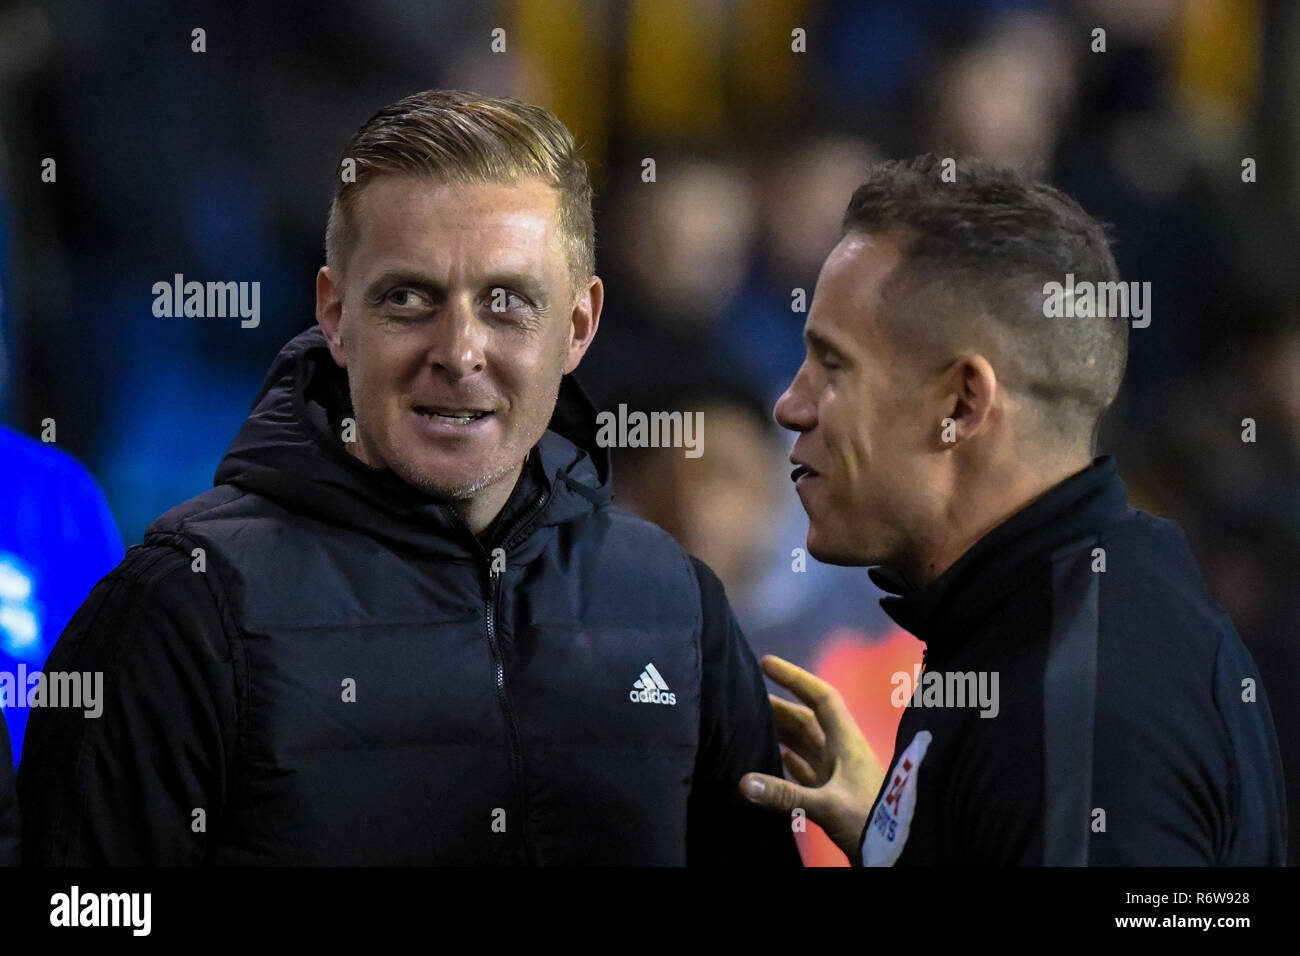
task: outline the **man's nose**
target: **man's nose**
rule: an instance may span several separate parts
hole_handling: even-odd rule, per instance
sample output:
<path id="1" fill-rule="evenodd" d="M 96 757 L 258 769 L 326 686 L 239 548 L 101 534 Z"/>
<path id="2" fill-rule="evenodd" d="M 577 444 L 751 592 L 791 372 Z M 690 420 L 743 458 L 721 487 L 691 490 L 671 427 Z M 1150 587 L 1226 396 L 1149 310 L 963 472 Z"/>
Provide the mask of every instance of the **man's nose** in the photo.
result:
<path id="1" fill-rule="evenodd" d="M 806 399 L 801 388 L 802 374 L 799 374 L 777 401 L 774 410 L 776 421 L 784 428 L 801 433 L 811 430 L 816 424 L 816 405 Z"/>
<path id="2" fill-rule="evenodd" d="M 453 379 L 463 378 L 484 369 L 487 331 L 468 301 L 454 299 L 448 302 L 443 312 L 433 324 L 434 339 L 430 349 L 430 362 L 434 369 Z"/>

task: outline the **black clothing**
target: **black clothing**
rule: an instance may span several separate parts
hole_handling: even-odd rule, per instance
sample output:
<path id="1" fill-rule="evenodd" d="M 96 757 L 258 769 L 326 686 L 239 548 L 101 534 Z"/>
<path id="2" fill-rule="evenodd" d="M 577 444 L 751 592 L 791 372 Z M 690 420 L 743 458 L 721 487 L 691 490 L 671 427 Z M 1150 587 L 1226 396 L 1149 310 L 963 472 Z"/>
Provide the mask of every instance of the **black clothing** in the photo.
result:
<path id="1" fill-rule="evenodd" d="M 16 866 L 20 861 L 21 819 L 16 795 L 12 753 L 9 735 L 3 713 L 0 711 L 0 866 Z"/>
<path id="2" fill-rule="evenodd" d="M 1214 602 L 1178 526 L 1126 506 L 1126 490 L 1111 459 L 1105 457 L 1044 495 L 984 537 L 938 579 L 908 594 L 894 577 L 875 569 L 873 579 L 895 595 L 881 600 L 891 617 L 926 643 L 925 674 L 899 725 L 894 758 L 863 834 L 860 863 L 914 865 L 1273 865 L 1285 862 L 1286 810 L 1281 760 L 1269 706 L 1257 669 L 1226 615 Z"/>
<path id="3" fill-rule="evenodd" d="M 96 588 L 55 646 L 48 668 L 105 671 L 105 703 L 99 720 L 53 711 L 34 714 L 19 778 L 27 861 L 45 864 L 799 864 L 788 820 L 744 803 L 735 788 L 746 771 L 782 772 L 764 681 L 714 575 L 657 528 L 611 506 L 606 453 L 596 446 L 594 412 L 567 378 L 548 431 L 535 448 L 500 522 L 480 543 L 448 508 L 386 471 L 369 468 L 346 452 L 333 429 L 346 411 L 346 382 L 316 328 L 286 345 L 216 475 L 215 488 L 167 512 Z"/>

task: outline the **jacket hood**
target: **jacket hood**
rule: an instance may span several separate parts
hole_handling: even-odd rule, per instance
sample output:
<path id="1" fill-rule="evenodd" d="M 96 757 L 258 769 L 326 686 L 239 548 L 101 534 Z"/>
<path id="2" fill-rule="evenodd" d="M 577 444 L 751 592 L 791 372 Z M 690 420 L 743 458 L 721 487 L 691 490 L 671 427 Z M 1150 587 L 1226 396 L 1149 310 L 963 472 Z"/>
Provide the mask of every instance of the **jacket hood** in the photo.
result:
<path id="1" fill-rule="evenodd" d="M 467 530 L 445 503 L 406 483 L 388 468 L 373 469 L 347 453 L 328 423 L 350 413 L 346 373 L 335 364 L 319 325 L 293 338 L 277 355 L 248 417 L 220 463 L 213 484 L 229 484 L 270 499 L 290 511 L 315 517 L 329 524 L 347 526 L 396 545 L 439 554 L 463 556 L 471 545 Z M 535 523 L 538 527 L 572 522 L 609 502 L 611 495 L 609 455 L 596 441 L 595 410 L 572 376 L 564 376 L 550 426 L 532 452 L 540 460 L 547 501 Z"/>

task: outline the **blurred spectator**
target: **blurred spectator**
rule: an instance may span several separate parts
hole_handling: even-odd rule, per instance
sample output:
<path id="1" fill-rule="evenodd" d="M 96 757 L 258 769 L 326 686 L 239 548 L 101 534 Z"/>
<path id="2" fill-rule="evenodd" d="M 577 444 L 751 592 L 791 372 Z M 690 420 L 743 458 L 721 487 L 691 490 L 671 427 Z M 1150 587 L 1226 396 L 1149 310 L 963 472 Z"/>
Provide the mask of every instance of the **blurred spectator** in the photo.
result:
<path id="1" fill-rule="evenodd" d="M 993 21 L 985 35 L 959 50 L 934 73 L 933 111 L 922 115 L 920 151 L 952 156 L 970 155 L 1047 174 L 1061 128 L 1067 117 L 1076 86 L 1076 62 L 1082 48 L 1061 20 L 1044 14 L 1017 14 Z"/>
<path id="2" fill-rule="evenodd" d="M 62 630 L 98 580 L 121 560 L 124 549 L 104 499 L 90 475 L 70 457 L 54 448 L 0 427 L 0 534 L 0 671 L 16 680 L 16 674 L 40 669 Z M 28 714 L 25 687 L 14 687 L 23 700 L 4 706 L 15 762 L 19 759 Z"/>
<path id="3" fill-rule="evenodd" d="M 839 240 L 842 216 L 852 191 L 864 180 L 867 168 L 880 154 L 863 138 L 845 135 L 808 137 L 784 148 L 770 160 L 760 174 L 759 210 L 760 244 L 746 280 L 727 312 L 721 331 L 731 349 L 745 356 L 744 366 L 752 373 L 770 406 L 793 378 L 802 358 L 802 331 L 823 260 Z M 796 312 L 796 290 L 802 290 L 802 304 Z"/>
<path id="4" fill-rule="evenodd" d="M 709 355 L 726 348 L 722 319 L 745 279 L 755 225 L 752 194 L 746 175 L 737 165 L 721 160 L 685 159 L 660 154 L 655 160 L 655 182 L 642 181 L 639 167 L 610 202 L 614 208 L 611 245 L 621 254 L 597 265 L 607 284 L 607 305 L 597 337 L 578 375 L 598 408 L 611 408 L 642 381 L 654 378 L 685 354 Z M 744 375 L 744 364 L 728 371 Z M 743 362 L 748 350 L 733 353 Z"/>

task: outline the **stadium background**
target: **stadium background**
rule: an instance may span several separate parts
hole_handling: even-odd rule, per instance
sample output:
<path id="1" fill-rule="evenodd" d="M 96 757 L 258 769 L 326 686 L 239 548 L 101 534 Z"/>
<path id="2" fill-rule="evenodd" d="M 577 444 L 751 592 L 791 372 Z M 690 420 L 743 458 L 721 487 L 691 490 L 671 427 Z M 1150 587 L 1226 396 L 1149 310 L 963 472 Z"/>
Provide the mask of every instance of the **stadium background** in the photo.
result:
<path id="1" fill-rule="evenodd" d="M 917 153 L 968 154 L 1031 166 L 1112 225 L 1124 278 L 1153 283 L 1152 326 L 1133 332 L 1127 382 L 1107 423 L 1102 450 L 1116 454 L 1136 505 L 1181 522 L 1216 594 L 1257 659 L 1275 710 L 1296 834 L 1300 775 L 1300 654 L 1295 646 L 1300 564 L 1300 318 L 1293 261 L 1300 204 L 1300 3 L 1262 0 L 500 0 L 482 3 L 345 0 L 323 4 L 211 0 L 195 3 L 0 0 L 0 421 L 35 440 L 48 417 L 58 424 L 55 447 L 81 462 L 103 489 L 113 521 L 106 522 L 67 461 L 50 451 L 79 504 L 19 469 L 20 454 L 4 452 L 0 522 L 0 668 L 37 667 L 89 585 L 112 564 L 133 543 L 156 514 L 205 488 L 281 343 L 312 323 L 313 289 L 335 164 L 346 138 L 377 108 L 419 88 L 455 87 L 517 97 L 552 108 L 583 143 L 597 193 L 598 269 L 608 288 L 600 333 L 578 377 L 601 408 L 704 410 L 707 453 L 688 460 L 676 449 L 620 452 L 614 469 L 619 500 L 663 525 L 719 572 L 757 653 L 780 652 L 839 684 L 875 746 L 887 757 L 898 712 L 888 705 L 889 675 L 920 659 L 920 644 L 885 619 L 863 570 L 790 566 L 805 529 L 769 409 L 800 363 L 802 314 L 791 312 L 792 289 L 811 291 L 849 195 L 872 159 Z M 260 281 L 261 325 L 244 330 L 237 319 L 155 319 L 151 286 L 178 273 L 200 281 Z M 823 839 L 802 841 L 808 862 L 844 862 Z M 43 565 L 12 543 L 47 530 Z M 1159 693 L 1160 674 L 1133 675 L 1134 693 Z M 1242 158 L 1256 160 L 1257 182 L 1242 182 Z M 206 30 L 206 53 L 191 52 L 193 28 Z M 44 158 L 57 160 L 57 182 L 41 181 Z M 1245 417 L 1257 421 L 1257 442 L 1240 439 Z M 641 181 L 644 158 L 656 159 L 656 183 Z M 1106 30 L 1106 53 L 1091 51 L 1096 27 Z M 806 52 L 792 51 L 793 29 L 806 31 Z M 495 28 L 505 29 L 505 52 L 491 50 Z M 16 739 L 24 715 L 6 712 Z"/>

